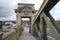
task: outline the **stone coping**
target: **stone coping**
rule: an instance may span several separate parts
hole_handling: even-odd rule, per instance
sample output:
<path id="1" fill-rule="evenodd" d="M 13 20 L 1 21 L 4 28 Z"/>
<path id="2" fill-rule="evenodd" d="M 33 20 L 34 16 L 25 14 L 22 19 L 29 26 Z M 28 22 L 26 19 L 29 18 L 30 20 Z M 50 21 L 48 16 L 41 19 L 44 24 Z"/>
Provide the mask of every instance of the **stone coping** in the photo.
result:
<path id="1" fill-rule="evenodd" d="M 3 39 L 7 38 L 9 36 L 18 30 L 12 29 L 8 32 L 4 32 L 2 38 Z"/>

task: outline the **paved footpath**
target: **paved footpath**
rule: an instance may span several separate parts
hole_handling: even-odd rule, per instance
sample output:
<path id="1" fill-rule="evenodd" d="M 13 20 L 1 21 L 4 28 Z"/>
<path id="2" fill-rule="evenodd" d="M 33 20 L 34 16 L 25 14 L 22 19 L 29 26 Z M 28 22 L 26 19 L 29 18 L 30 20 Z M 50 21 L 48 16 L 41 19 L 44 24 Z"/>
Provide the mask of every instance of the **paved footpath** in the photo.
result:
<path id="1" fill-rule="evenodd" d="M 25 27 L 23 32 L 22 33 L 22 34 L 19 39 L 20 40 L 36 40 L 32 35 L 27 32 L 29 31 L 25 29 L 28 29 Z"/>

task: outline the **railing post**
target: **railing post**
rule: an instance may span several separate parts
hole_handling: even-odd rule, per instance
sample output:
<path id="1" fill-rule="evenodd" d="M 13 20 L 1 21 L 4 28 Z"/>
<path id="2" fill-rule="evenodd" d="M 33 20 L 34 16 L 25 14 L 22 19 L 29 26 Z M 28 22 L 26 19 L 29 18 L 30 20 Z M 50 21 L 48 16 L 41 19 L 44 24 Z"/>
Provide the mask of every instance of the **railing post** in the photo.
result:
<path id="1" fill-rule="evenodd" d="M 3 32 L 0 32 L 0 40 L 2 40 Z"/>

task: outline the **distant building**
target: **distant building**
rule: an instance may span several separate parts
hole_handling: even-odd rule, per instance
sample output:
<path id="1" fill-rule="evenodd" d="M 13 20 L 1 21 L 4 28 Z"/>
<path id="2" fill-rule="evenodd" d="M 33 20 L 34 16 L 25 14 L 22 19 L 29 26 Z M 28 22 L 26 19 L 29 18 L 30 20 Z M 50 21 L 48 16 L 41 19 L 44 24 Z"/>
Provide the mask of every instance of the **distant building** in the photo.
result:
<path id="1" fill-rule="evenodd" d="M 14 23 L 10 22 L 5 22 L 6 25 L 12 25 Z"/>
<path id="2" fill-rule="evenodd" d="M 59 21 L 55 21 L 60 25 L 60 20 Z"/>

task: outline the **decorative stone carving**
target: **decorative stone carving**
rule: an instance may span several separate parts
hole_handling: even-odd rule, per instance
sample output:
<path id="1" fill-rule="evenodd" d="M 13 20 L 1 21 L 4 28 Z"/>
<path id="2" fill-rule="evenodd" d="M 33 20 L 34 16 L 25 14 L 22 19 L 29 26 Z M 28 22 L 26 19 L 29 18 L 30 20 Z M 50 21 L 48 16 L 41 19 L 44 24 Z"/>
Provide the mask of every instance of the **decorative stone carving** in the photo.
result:
<path id="1" fill-rule="evenodd" d="M 15 8 L 16 17 L 17 21 L 16 19 L 16 25 L 19 29 L 20 28 L 21 31 L 21 25 L 22 27 L 21 22 L 21 18 L 23 17 L 27 17 L 31 18 L 34 14 L 36 11 L 34 7 L 34 4 L 30 4 L 18 3 L 18 6 L 16 10 Z M 30 30 L 31 30 L 31 29 L 30 28 Z M 21 33 L 21 32 L 20 31 L 20 33 Z"/>

